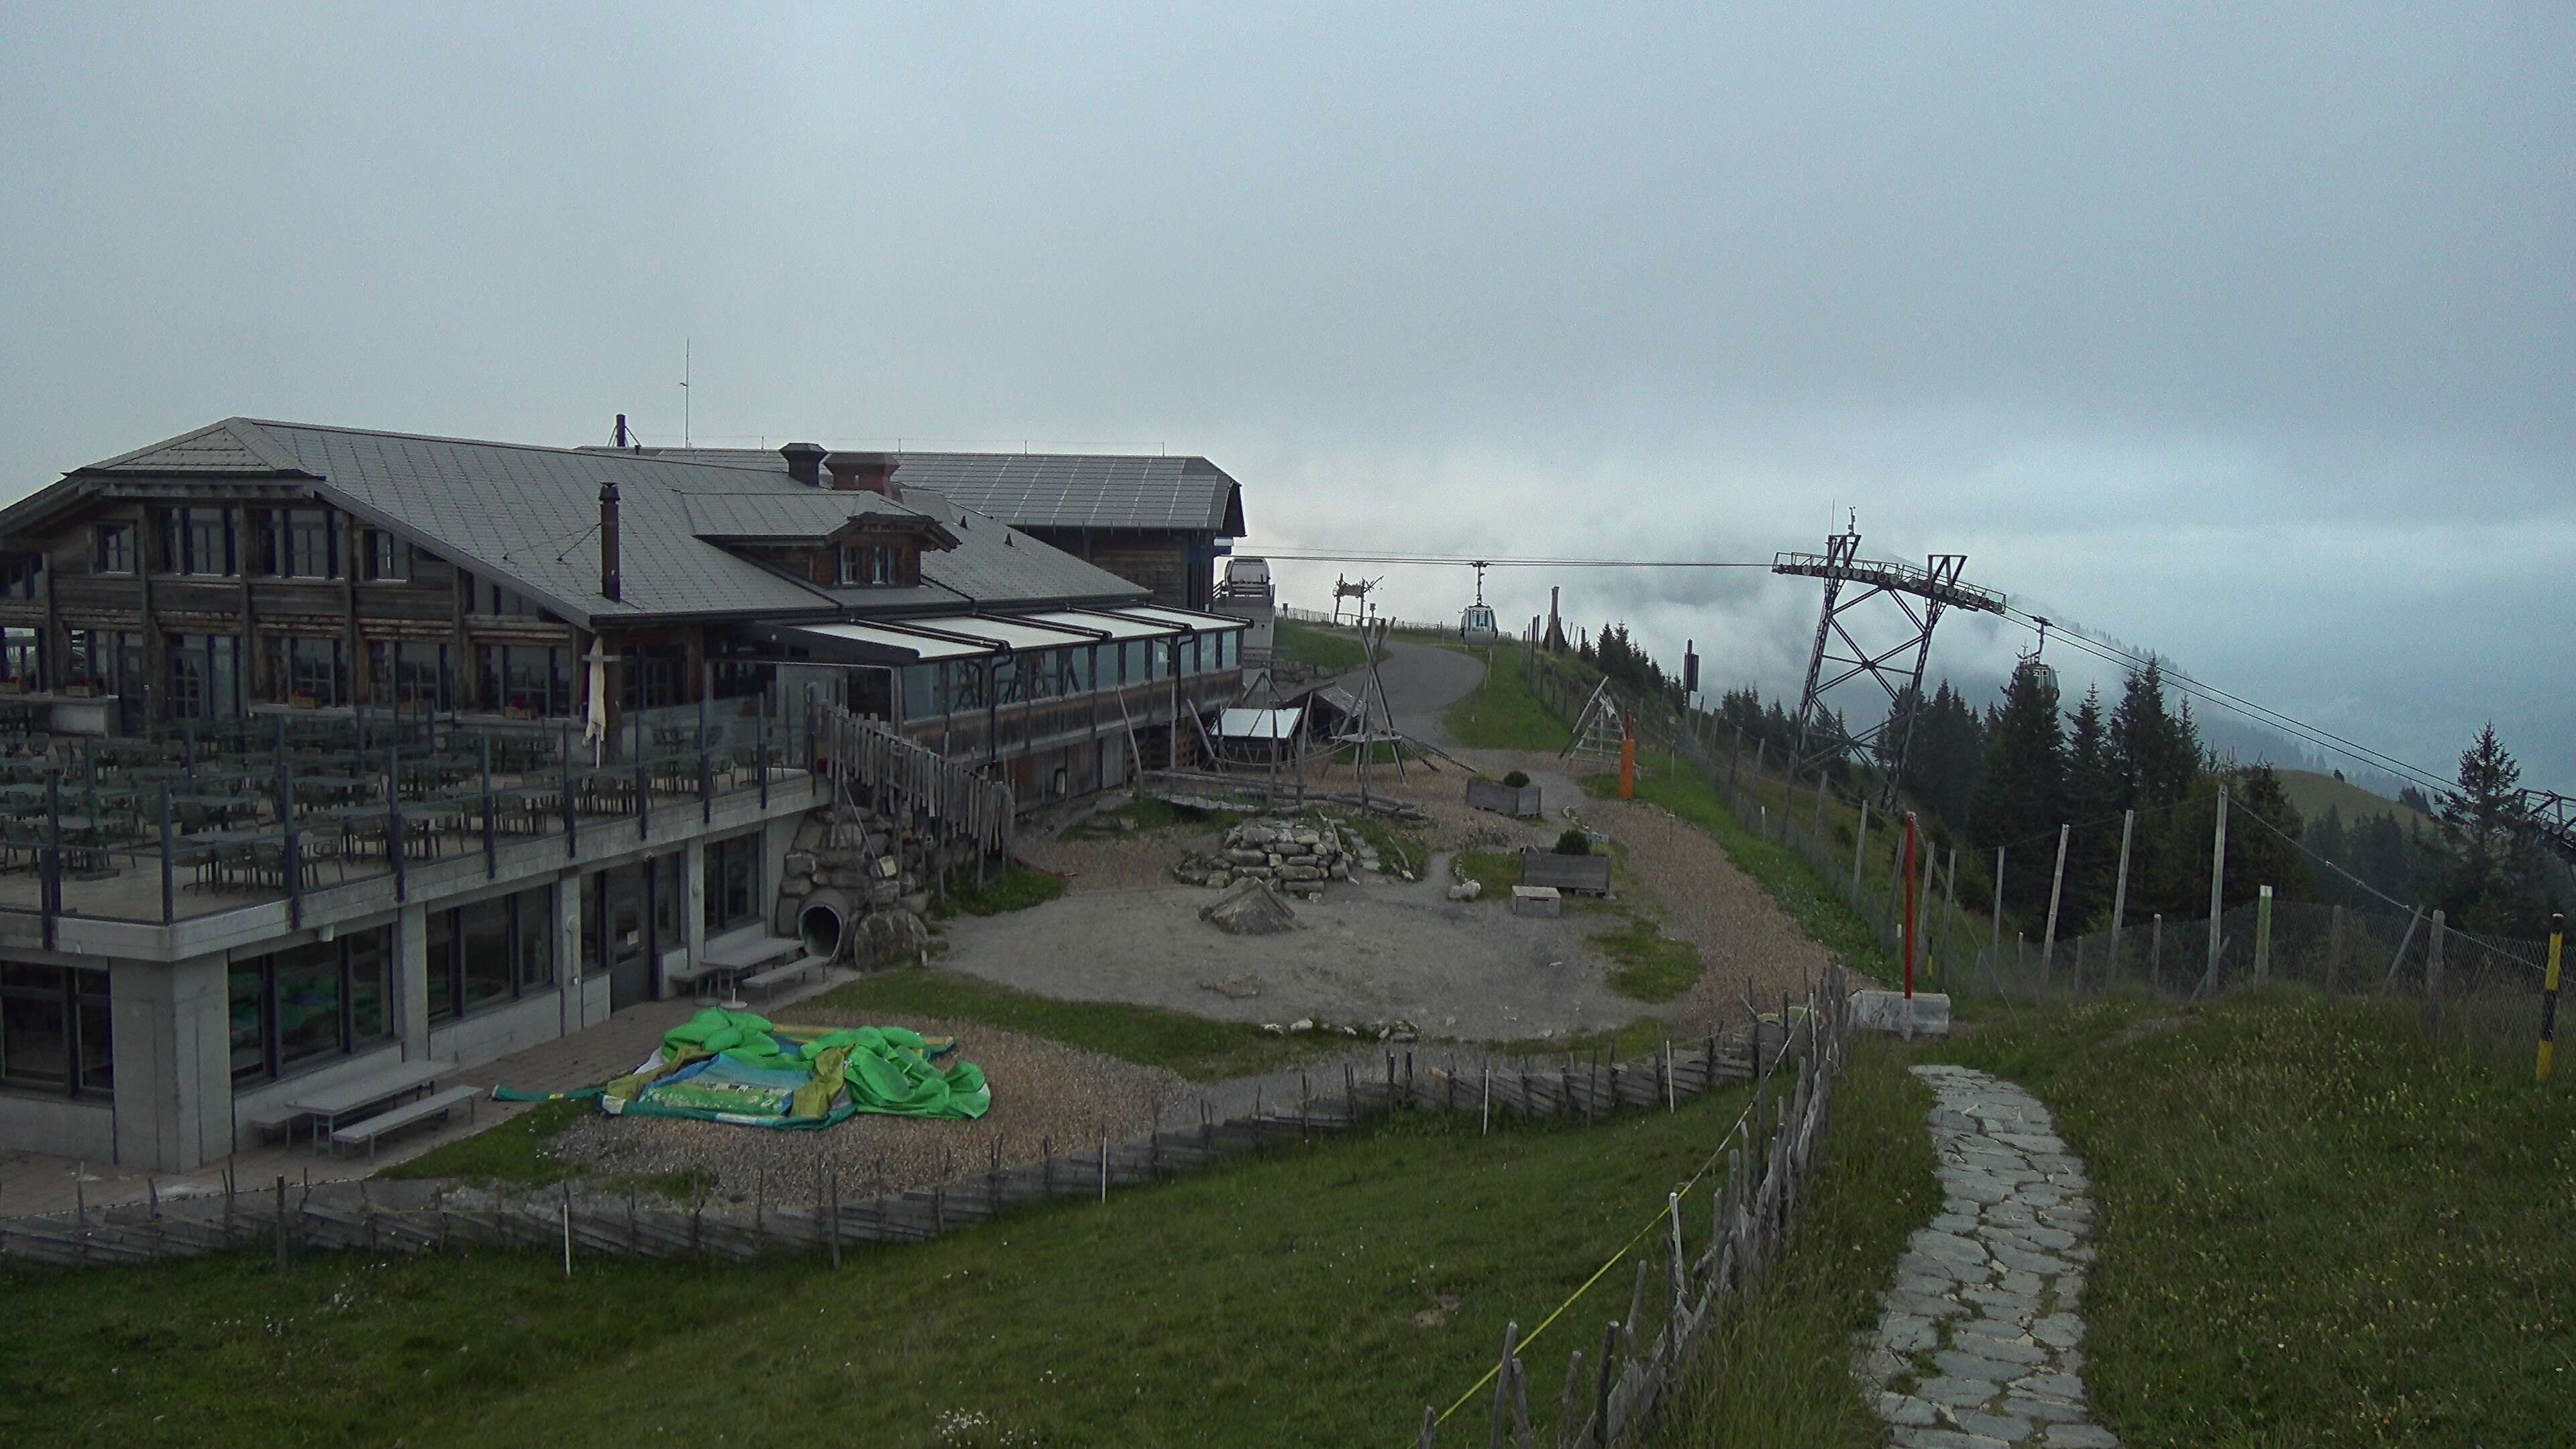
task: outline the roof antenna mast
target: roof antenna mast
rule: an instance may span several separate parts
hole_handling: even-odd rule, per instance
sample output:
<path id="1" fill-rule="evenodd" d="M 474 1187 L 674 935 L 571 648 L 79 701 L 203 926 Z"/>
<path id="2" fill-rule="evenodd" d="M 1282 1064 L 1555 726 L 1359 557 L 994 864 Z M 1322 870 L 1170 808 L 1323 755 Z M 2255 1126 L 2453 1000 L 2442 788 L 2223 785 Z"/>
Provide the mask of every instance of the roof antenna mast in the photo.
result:
<path id="1" fill-rule="evenodd" d="M 690 413 L 691 339 L 684 337 L 684 375 L 680 386 L 683 393 L 684 417 L 683 448 L 689 447 L 690 427 Z"/>

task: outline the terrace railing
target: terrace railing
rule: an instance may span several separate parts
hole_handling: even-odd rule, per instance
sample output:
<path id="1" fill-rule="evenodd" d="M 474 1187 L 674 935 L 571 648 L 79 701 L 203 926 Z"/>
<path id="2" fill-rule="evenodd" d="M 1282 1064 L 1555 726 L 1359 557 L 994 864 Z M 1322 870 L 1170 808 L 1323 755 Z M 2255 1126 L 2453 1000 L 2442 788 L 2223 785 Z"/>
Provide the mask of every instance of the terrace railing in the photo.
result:
<path id="1" fill-rule="evenodd" d="M 711 820 L 716 799 L 754 791 L 762 797 L 811 777 L 811 720 L 758 713 L 734 719 L 667 711 L 633 717 L 614 739 L 588 740 L 571 720 L 470 724 L 452 720 L 275 717 L 181 727 L 155 738 L 55 737 L 29 731 L 0 739 L 0 914 L 40 915 L 48 949 L 66 917 L 164 925 L 283 900 L 299 925 L 307 897 L 348 884 L 381 879 L 402 900 L 411 873 L 425 864 L 477 856 L 496 879 L 503 849 L 554 839 L 574 858 L 585 829 L 628 818 L 645 838 Z"/>

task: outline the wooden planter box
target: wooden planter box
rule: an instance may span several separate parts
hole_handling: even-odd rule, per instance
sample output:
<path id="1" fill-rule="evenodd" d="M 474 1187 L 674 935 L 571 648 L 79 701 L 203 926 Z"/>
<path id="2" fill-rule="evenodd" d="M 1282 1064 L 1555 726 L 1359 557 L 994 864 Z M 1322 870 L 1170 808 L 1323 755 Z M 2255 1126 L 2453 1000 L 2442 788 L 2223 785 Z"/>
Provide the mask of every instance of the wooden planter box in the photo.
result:
<path id="1" fill-rule="evenodd" d="M 1471 778 L 1466 784 L 1466 802 L 1471 808 L 1492 811 L 1517 818 L 1535 818 L 1543 813 L 1540 787 L 1534 784 L 1515 789 L 1495 781 Z"/>
<path id="2" fill-rule="evenodd" d="M 1607 895 L 1610 891 L 1613 860 L 1605 855 L 1569 856 L 1526 846 L 1522 853 L 1521 885 L 1549 887 L 1557 890 Z"/>
<path id="3" fill-rule="evenodd" d="M 301 710 L 312 710 L 318 708 L 318 700 L 314 696 L 307 694 L 297 694 L 290 697 L 289 702 L 290 708 Z"/>
<path id="4" fill-rule="evenodd" d="M 538 717 L 537 712 L 532 708 L 517 706 L 506 706 L 503 713 L 505 719 L 516 721 L 533 720 Z"/>
<path id="5" fill-rule="evenodd" d="M 23 678 L 0 679 L 0 694 L 23 694 L 29 691 L 28 681 Z"/>
<path id="6" fill-rule="evenodd" d="M 94 682 L 76 682 L 65 685 L 63 692 L 66 697 L 84 699 L 97 697 L 100 692 L 100 686 Z"/>

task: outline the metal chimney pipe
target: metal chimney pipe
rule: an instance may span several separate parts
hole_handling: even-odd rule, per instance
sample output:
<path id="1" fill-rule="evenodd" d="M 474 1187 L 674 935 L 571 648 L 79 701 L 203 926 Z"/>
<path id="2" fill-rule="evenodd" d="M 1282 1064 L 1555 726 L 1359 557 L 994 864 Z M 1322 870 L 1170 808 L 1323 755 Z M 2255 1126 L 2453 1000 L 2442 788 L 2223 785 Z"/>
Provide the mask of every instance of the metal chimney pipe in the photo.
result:
<path id="1" fill-rule="evenodd" d="M 599 493 L 599 521 L 602 595 L 613 602 L 622 598 L 620 563 L 619 520 L 620 503 L 618 486 L 612 481 L 603 481 Z"/>

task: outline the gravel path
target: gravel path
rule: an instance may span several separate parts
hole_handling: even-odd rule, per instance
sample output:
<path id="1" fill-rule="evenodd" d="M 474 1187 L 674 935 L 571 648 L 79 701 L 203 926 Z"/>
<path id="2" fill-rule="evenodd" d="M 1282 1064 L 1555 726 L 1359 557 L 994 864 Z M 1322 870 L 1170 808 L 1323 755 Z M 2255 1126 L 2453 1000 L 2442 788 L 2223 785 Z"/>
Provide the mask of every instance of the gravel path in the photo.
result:
<path id="1" fill-rule="evenodd" d="M 2084 1245 L 2094 1219 L 2082 1164 L 2065 1150 L 2043 1105 L 2012 1083 L 1967 1068 L 1934 1064 L 1911 1069 L 1937 1091 L 1937 1105 L 1929 1115 L 1945 1196 L 1942 1213 L 1914 1235 L 1863 1357 L 1862 1377 L 1879 1390 L 1877 1404 L 1898 1449 L 2003 1449 L 2014 1444 L 2055 1449 L 2116 1449 L 2116 1438 L 2090 1421 L 2082 1375 L 2084 1326 L 2075 1309 L 2093 1251 Z"/>
<path id="2" fill-rule="evenodd" d="M 904 1024 L 929 1035 L 954 1034 L 962 1056 L 986 1070 L 994 1098 L 985 1117 L 969 1122 L 861 1114 L 823 1132 L 768 1130 L 684 1119 L 584 1115 L 555 1139 L 553 1151 L 601 1174 L 651 1175 L 694 1169 L 715 1175 L 718 1195 L 748 1201 L 764 1182 L 774 1198 L 811 1201 L 827 1168 L 838 1170 L 843 1196 L 926 1187 L 978 1174 L 993 1165 L 997 1143 L 1002 1167 L 1040 1159 L 1045 1139 L 1061 1154 L 1098 1141 L 1104 1130 L 1116 1141 L 1147 1131 L 1160 1110 L 1162 1122 L 1195 1121 L 1199 1088 L 1178 1076 L 1058 1043 L 972 1023 L 906 1017 Z M 778 1014 L 781 1021 L 857 1024 L 841 1016 L 791 1006 Z"/>

